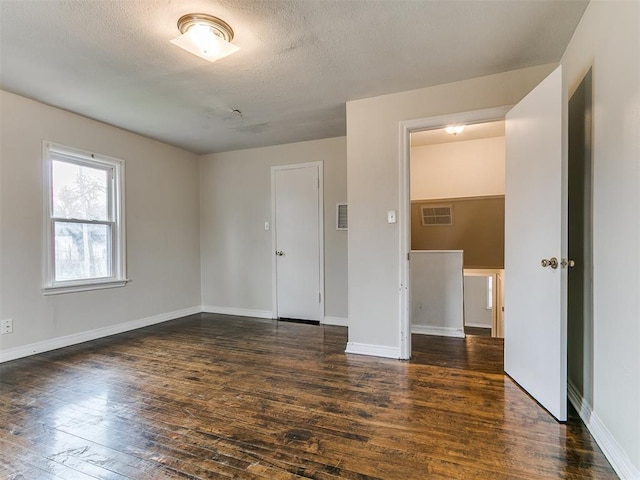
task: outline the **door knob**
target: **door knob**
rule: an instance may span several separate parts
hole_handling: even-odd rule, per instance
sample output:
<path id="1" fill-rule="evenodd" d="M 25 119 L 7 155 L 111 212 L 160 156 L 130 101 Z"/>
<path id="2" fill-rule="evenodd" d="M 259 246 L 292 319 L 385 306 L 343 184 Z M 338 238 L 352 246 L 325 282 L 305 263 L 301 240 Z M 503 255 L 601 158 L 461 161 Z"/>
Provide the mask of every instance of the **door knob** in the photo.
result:
<path id="1" fill-rule="evenodd" d="M 562 268 L 567 268 L 567 267 L 571 268 L 575 266 L 575 261 L 570 259 L 565 259 L 563 258 L 560 264 Z"/>
<path id="2" fill-rule="evenodd" d="M 277 251 L 274 253 L 278 256 L 284 256 L 284 252 L 282 251 Z"/>
<path id="3" fill-rule="evenodd" d="M 559 264 L 558 261 L 557 257 L 552 257 L 548 259 L 542 259 L 541 264 L 542 267 L 546 267 L 550 266 L 553 269 L 557 269 Z"/>

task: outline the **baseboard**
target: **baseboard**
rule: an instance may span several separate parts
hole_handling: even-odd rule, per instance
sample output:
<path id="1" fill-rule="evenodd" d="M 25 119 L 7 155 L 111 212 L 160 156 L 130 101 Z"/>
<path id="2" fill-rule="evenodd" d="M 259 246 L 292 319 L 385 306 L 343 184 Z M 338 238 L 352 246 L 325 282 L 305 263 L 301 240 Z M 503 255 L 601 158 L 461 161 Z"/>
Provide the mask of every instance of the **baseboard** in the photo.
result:
<path id="1" fill-rule="evenodd" d="M 246 317 L 272 319 L 273 315 L 272 311 L 260 310 L 244 309 L 232 307 L 224 307 L 209 305 L 202 305 L 202 312 Z M 320 322 L 322 324 L 340 326 L 348 326 L 348 319 L 339 317 L 324 317 L 324 320 Z"/>
<path id="2" fill-rule="evenodd" d="M 492 325 L 483 324 L 475 323 L 465 323 L 466 328 L 467 327 L 478 328 L 491 329 L 492 327 Z"/>
<path id="3" fill-rule="evenodd" d="M 586 402 L 578 390 L 572 382 L 568 380 L 567 387 L 567 394 L 569 402 L 571 403 L 586 426 L 588 426 L 590 422 L 592 413 L 591 407 L 588 402 Z"/>
<path id="4" fill-rule="evenodd" d="M 350 354 L 355 354 L 372 356 L 399 359 L 400 357 L 400 352 L 399 348 L 379 345 L 365 344 L 352 342 L 348 342 L 345 353 Z"/>
<path id="5" fill-rule="evenodd" d="M 198 306 L 166 313 L 118 324 L 111 326 L 101 328 L 38 342 L 19 347 L 13 348 L 0 352 L 0 363 L 6 362 L 36 354 L 58 349 L 85 342 L 156 324 L 190 315 L 200 313 L 201 307 Z"/>
<path id="6" fill-rule="evenodd" d="M 231 307 L 224 307 L 208 305 L 202 305 L 202 312 L 207 313 L 223 314 L 227 315 L 247 317 L 263 318 L 272 319 L 273 315 L 271 311 L 256 310 L 248 309 L 243 309 Z"/>
<path id="7" fill-rule="evenodd" d="M 321 323 L 327 325 L 342 326 L 347 327 L 348 325 L 348 320 L 347 318 L 335 317 L 328 317 L 324 316 L 324 321 Z"/>
<path id="8" fill-rule="evenodd" d="M 434 326 L 418 325 L 413 324 L 411 328 L 412 333 L 418 334 L 429 335 L 452 337 L 461 338 L 465 338 L 464 331 L 456 328 Z"/>
<path id="9" fill-rule="evenodd" d="M 587 428 L 611 465 L 621 480 L 640 480 L 640 470 L 634 466 L 626 453 L 620 446 L 609 430 L 589 404 L 584 399 L 574 385 L 568 381 L 568 399 L 574 407 Z"/>

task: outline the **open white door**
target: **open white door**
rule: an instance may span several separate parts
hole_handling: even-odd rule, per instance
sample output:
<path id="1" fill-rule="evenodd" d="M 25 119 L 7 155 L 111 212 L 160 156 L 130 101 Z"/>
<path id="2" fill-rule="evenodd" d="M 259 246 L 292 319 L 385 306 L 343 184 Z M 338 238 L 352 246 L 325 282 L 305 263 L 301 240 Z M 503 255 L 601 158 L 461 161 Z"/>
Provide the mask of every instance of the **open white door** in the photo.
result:
<path id="1" fill-rule="evenodd" d="M 273 244 L 274 248 L 274 311 L 278 317 L 322 322 L 324 317 L 323 288 L 323 261 L 322 246 L 323 226 L 321 181 L 322 177 L 322 162 L 272 167 L 272 202 L 274 226 Z"/>
<path id="2" fill-rule="evenodd" d="M 505 340 L 505 372 L 560 421 L 565 421 L 567 413 L 566 270 L 563 260 L 567 251 L 566 155 L 563 139 L 565 127 L 563 112 L 562 72 L 559 66 L 506 115 L 505 276 L 505 308 L 504 320 Z"/>

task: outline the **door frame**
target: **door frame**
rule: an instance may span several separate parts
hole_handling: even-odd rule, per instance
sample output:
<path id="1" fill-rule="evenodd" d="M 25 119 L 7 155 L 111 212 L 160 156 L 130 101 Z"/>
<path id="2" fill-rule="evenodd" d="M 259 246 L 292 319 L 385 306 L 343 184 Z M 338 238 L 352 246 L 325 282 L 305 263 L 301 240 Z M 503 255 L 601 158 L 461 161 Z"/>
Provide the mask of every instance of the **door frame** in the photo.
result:
<path id="1" fill-rule="evenodd" d="M 410 214 L 411 210 L 410 187 L 410 157 L 411 151 L 410 134 L 417 131 L 443 128 L 452 124 L 469 124 L 503 120 L 507 112 L 511 109 L 512 105 L 498 107 L 430 117 L 399 122 L 399 201 L 400 209 L 398 217 L 400 242 L 399 243 L 399 283 L 400 287 L 399 312 L 399 333 L 400 359 L 411 359 L 410 273 L 409 263 L 409 256 L 411 249 L 411 229 Z"/>
<path id="2" fill-rule="evenodd" d="M 324 203 L 323 192 L 324 188 L 323 179 L 323 161 L 315 161 L 305 163 L 287 164 L 271 166 L 271 232 L 272 284 L 272 319 L 278 319 L 277 272 L 277 264 L 275 252 L 277 247 L 276 216 L 275 177 L 277 171 L 304 168 L 317 168 L 318 178 L 318 241 L 319 273 L 320 307 L 321 319 L 320 323 L 324 323 L 325 314 L 324 255 Z"/>
<path id="3" fill-rule="evenodd" d="M 492 302 L 493 306 L 492 311 L 492 318 L 491 337 L 503 337 L 503 320 L 502 309 L 504 301 L 502 285 L 504 276 L 504 269 L 479 269 L 471 268 L 463 270 L 463 277 L 492 277 L 493 281 L 492 298 Z"/>
<path id="4" fill-rule="evenodd" d="M 593 199 L 594 195 L 593 122 L 593 67 L 590 67 L 573 90 L 569 92 L 567 103 L 567 215 L 568 229 L 567 258 L 576 260 L 574 246 L 571 242 L 575 215 L 582 216 L 584 223 L 579 235 L 582 264 L 577 260 L 576 267 L 582 274 L 581 295 L 577 298 L 573 295 L 572 269 L 568 270 L 567 291 L 567 375 L 568 399 L 584 421 L 584 403 L 593 404 L 594 355 L 593 350 L 593 309 L 594 275 L 593 266 L 594 210 Z M 581 175 L 577 177 L 574 159 L 576 154 L 573 137 L 574 130 L 573 115 L 573 100 L 576 94 L 584 96 L 584 103 L 579 111 L 583 130 L 579 140 L 584 147 L 581 163 L 584 170 L 580 171 Z M 572 372 L 574 345 L 580 341 L 582 355 L 580 362 L 582 372 L 581 385 L 573 383 Z M 574 183 L 578 178 L 585 188 L 580 210 L 575 210 L 572 198 Z M 577 340 L 574 336 L 576 319 L 573 306 L 578 299 L 582 305 L 582 315 L 577 316 L 583 336 Z"/>

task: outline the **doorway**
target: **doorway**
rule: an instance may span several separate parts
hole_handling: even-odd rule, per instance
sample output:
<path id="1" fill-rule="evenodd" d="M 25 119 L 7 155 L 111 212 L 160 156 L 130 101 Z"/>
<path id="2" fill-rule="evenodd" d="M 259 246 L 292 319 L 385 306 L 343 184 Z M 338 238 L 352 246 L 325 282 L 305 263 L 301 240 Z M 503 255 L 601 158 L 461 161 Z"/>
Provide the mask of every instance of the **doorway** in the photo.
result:
<path id="1" fill-rule="evenodd" d="M 505 210 L 505 330 L 504 371 L 559 421 L 565 421 L 567 413 L 567 270 L 571 263 L 567 257 L 567 149 L 566 98 L 563 94 L 562 67 L 559 66 L 514 106 L 404 122 L 399 124 L 400 182 L 400 357 L 409 359 L 411 355 L 410 286 L 409 260 L 410 242 L 409 160 L 411 131 L 459 123 L 466 124 L 506 118 L 506 149 L 505 196 L 508 200 Z"/>
<path id="2" fill-rule="evenodd" d="M 504 338 L 504 318 L 503 314 L 504 292 L 504 269 L 464 269 L 464 300 L 465 314 L 464 323 L 466 335 L 488 336 L 495 338 Z"/>
<path id="3" fill-rule="evenodd" d="M 272 282 L 273 310 L 275 318 L 315 322 L 322 322 L 324 317 L 323 199 L 322 185 L 322 162 L 306 163 L 271 167 L 272 187 L 272 217 L 273 221 L 272 238 L 273 255 L 272 270 Z"/>
<path id="4" fill-rule="evenodd" d="M 400 255 L 401 262 L 400 275 L 400 337 L 399 341 L 400 349 L 400 358 L 405 359 L 411 358 L 411 312 L 410 272 L 409 263 L 411 248 L 411 224 L 410 220 L 412 207 L 410 195 L 411 189 L 410 161 L 411 147 L 411 133 L 423 130 L 430 130 L 441 129 L 449 125 L 467 125 L 504 120 L 506 113 L 510 110 L 509 106 L 494 108 L 408 121 L 400 123 L 400 135 L 399 156 L 401 160 L 400 165 Z"/>
<path id="5" fill-rule="evenodd" d="M 502 337 L 502 308 L 501 286 L 503 279 L 504 257 L 505 153 L 504 120 L 411 132 L 410 179 L 411 221 L 411 299 L 412 333 L 432 334 L 446 336 L 476 335 L 494 337 Z"/>
<path id="6" fill-rule="evenodd" d="M 583 403 L 593 405 L 593 325 L 592 317 L 593 303 L 592 226 L 592 133 L 591 129 L 592 115 L 592 71 L 589 70 L 569 100 L 568 117 L 568 226 L 569 230 L 568 245 L 569 257 L 575 266 L 569 269 L 568 282 L 567 315 L 568 394 L 571 402 L 579 413 Z"/>

